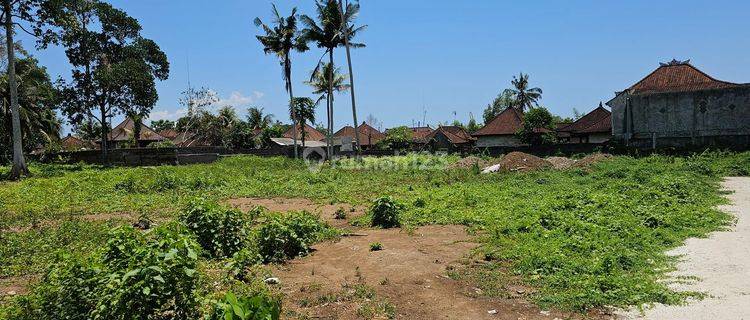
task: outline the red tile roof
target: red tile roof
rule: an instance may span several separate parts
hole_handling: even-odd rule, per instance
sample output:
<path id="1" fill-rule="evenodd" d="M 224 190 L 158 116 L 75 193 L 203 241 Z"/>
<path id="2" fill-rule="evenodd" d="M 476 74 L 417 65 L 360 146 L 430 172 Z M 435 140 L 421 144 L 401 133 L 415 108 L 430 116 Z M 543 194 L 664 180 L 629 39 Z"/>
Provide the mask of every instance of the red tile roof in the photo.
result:
<path id="1" fill-rule="evenodd" d="M 508 135 L 515 135 L 523 126 L 523 113 L 517 109 L 512 107 L 509 107 L 498 115 L 484 126 L 473 134 L 475 136 Z"/>
<path id="2" fill-rule="evenodd" d="M 322 140 L 326 138 L 324 134 L 318 131 L 314 128 L 307 124 L 305 124 L 304 127 L 306 134 L 305 140 L 310 141 L 318 141 Z M 291 125 L 290 127 L 281 137 L 293 139 L 293 128 Z M 298 139 L 301 139 L 301 135 L 302 127 L 298 125 L 297 136 Z"/>
<path id="3" fill-rule="evenodd" d="M 360 145 L 364 146 L 375 145 L 387 136 L 376 129 L 365 123 L 362 123 L 358 128 L 361 141 Z M 353 140 L 355 137 L 354 128 L 350 126 L 345 126 L 334 134 L 334 137 L 340 138 L 341 137 L 351 137 Z"/>
<path id="4" fill-rule="evenodd" d="M 671 62 L 673 63 L 663 64 L 650 74 L 636 84 L 629 88 L 630 94 L 647 94 L 673 92 L 680 92 L 730 88 L 741 86 L 740 84 L 717 80 L 696 68 L 688 63 L 683 63 Z"/>
<path id="5" fill-rule="evenodd" d="M 428 141 L 434 138 L 438 134 L 443 134 L 451 143 L 456 144 L 462 144 L 469 143 L 475 139 L 462 128 L 455 126 L 440 126 L 424 138 Z"/>
<path id="6" fill-rule="evenodd" d="M 135 123 L 130 117 L 126 117 L 124 121 L 111 130 L 108 135 L 108 141 L 125 141 L 129 140 L 134 133 L 134 129 Z M 138 140 L 143 141 L 162 141 L 166 139 L 157 133 L 145 124 L 141 124 L 140 136 Z"/>
<path id="7" fill-rule="evenodd" d="M 607 110 L 600 105 L 600 106 L 571 124 L 557 129 L 560 133 L 588 133 L 611 132 L 611 112 Z"/>

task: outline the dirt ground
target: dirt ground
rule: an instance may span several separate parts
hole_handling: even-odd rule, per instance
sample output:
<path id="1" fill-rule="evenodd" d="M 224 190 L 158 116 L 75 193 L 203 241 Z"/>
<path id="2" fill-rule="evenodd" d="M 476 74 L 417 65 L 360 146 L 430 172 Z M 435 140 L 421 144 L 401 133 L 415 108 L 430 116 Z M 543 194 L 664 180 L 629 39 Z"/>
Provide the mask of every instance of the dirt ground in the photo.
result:
<path id="1" fill-rule="evenodd" d="M 284 307 L 289 319 L 464 319 L 546 319 L 597 318 L 540 309 L 521 297 L 503 299 L 483 297 L 479 289 L 467 282 L 451 279 L 447 271 L 465 267 L 473 262 L 470 258 L 472 249 L 479 246 L 462 226 L 426 226 L 410 231 L 399 229 L 350 229 L 355 236 L 344 237 L 337 241 L 318 244 L 312 254 L 273 268 L 274 277 L 278 277 L 280 289 L 285 294 Z M 321 213 L 322 217 L 331 217 L 339 205 L 313 205 L 310 201 L 302 199 L 234 199 L 227 202 L 237 207 L 247 210 L 261 204 L 273 211 L 306 210 Z M 370 245 L 374 243 L 381 243 L 382 251 L 370 251 Z M 364 214 L 363 210 L 357 209 L 357 214 Z M 341 226 L 342 220 L 333 220 Z"/>
<path id="2" fill-rule="evenodd" d="M 723 184 L 724 189 L 735 192 L 728 196 L 732 204 L 727 206 L 722 206 L 721 209 L 734 215 L 737 219 L 737 223 L 730 231 L 714 233 L 705 239 L 688 239 L 683 246 L 674 250 L 670 254 L 684 257 L 677 267 L 678 271 L 673 273 L 674 277 L 684 276 L 699 277 L 697 281 L 674 283 L 674 290 L 703 292 L 709 295 L 704 300 L 692 301 L 687 306 L 673 306 L 657 305 L 643 313 L 637 311 L 623 312 L 619 315 L 623 319 L 678 319 L 682 320 L 715 319 L 750 319 L 750 178 L 744 178 L 727 178 Z"/>

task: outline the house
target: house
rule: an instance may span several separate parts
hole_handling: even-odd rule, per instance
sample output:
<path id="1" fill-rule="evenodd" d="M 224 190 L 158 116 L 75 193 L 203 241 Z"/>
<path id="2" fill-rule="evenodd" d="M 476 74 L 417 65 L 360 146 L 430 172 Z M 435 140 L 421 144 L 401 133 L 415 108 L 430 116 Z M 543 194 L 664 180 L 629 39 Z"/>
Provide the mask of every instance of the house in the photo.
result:
<path id="1" fill-rule="evenodd" d="M 674 61 L 663 63 L 654 71 L 638 82 L 622 92 L 617 92 L 615 97 L 606 103 L 611 109 L 613 139 L 626 145 L 639 148 L 706 146 L 718 145 L 745 148 L 750 147 L 750 84 L 740 84 L 718 80 L 701 71 L 686 61 Z"/>
<path id="2" fill-rule="evenodd" d="M 427 143 L 426 137 L 435 130 L 433 129 L 428 125 L 429 126 L 424 126 L 414 127 L 408 128 L 412 131 L 412 135 L 413 143 L 416 145 L 423 145 Z"/>
<path id="3" fill-rule="evenodd" d="M 297 131 L 297 139 L 300 140 L 302 139 L 302 133 L 303 127 L 305 134 L 305 141 L 320 141 L 325 139 L 326 137 L 325 135 L 308 124 L 304 124 L 304 127 L 298 124 Z M 292 139 L 294 138 L 293 126 L 290 126 L 288 130 L 282 135 L 283 138 L 287 138 Z"/>
<path id="4" fill-rule="evenodd" d="M 444 151 L 452 153 L 458 152 L 463 153 L 468 152 L 472 150 L 476 139 L 462 128 L 457 126 L 440 126 L 434 130 L 424 138 L 426 141 L 426 147 L 432 151 Z"/>
<path id="5" fill-rule="evenodd" d="M 374 149 L 379 142 L 383 140 L 387 136 L 364 122 L 358 127 L 360 141 L 359 146 L 364 150 Z M 339 145 L 342 138 L 349 138 L 354 142 L 356 138 L 354 128 L 351 126 L 345 126 L 338 131 L 333 135 L 335 144 Z"/>
<path id="6" fill-rule="evenodd" d="M 61 146 L 64 151 L 74 151 L 87 150 L 96 149 L 93 143 L 89 141 L 86 141 L 78 137 L 69 134 L 61 140 Z"/>
<path id="7" fill-rule="evenodd" d="M 594 144 L 604 143 L 610 140 L 612 136 L 611 112 L 606 109 L 601 105 L 589 113 L 572 123 L 565 124 L 557 127 L 556 131 L 559 140 L 564 143 L 596 143 Z"/>
<path id="8" fill-rule="evenodd" d="M 513 107 L 509 107 L 503 111 L 477 131 L 472 134 L 476 139 L 476 147 L 480 148 L 499 147 L 516 147 L 525 145 L 517 138 L 516 134 L 523 126 L 523 112 Z"/>
<path id="9" fill-rule="evenodd" d="M 111 149 L 130 147 L 134 141 L 134 133 L 135 121 L 129 117 L 126 117 L 125 120 L 112 129 L 107 136 L 108 146 Z M 140 134 L 138 138 L 138 147 L 145 147 L 152 143 L 167 140 L 165 138 L 146 125 L 145 124 L 141 124 Z"/>

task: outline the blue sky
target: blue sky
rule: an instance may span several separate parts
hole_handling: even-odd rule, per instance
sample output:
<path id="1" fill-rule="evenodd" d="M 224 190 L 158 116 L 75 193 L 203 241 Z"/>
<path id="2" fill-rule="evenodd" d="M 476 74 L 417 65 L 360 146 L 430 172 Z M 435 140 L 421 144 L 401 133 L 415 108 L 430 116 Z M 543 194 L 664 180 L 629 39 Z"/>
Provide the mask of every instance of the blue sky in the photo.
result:
<path id="1" fill-rule="evenodd" d="M 459 1 L 429 0 L 361 0 L 362 11 L 358 22 L 369 26 L 358 38 L 368 46 L 353 51 L 360 122 L 371 114 L 386 127 L 411 124 L 422 119 L 426 110 L 426 123 L 453 122 L 454 118 L 466 122 L 472 113 L 479 120 L 486 105 L 521 71 L 531 74 L 531 84 L 544 90 L 542 104 L 555 113 L 565 116 L 572 115 L 574 109 L 588 111 L 640 79 L 657 67 L 659 62 L 675 59 L 691 59 L 693 64 L 716 78 L 736 82 L 750 82 L 750 1 L 509 1 L 487 0 Z M 175 119 L 180 113 L 178 100 L 188 81 L 188 56 L 190 63 L 190 79 L 194 87 L 208 86 L 219 94 L 223 104 L 233 104 L 243 116 L 248 106 L 258 106 L 286 121 L 287 97 L 284 91 L 280 67 L 275 57 L 265 55 L 254 36 L 260 32 L 251 22 L 256 16 L 269 22 L 271 2 L 264 0 L 112 0 L 113 4 L 137 18 L 143 26 L 143 35 L 156 41 L 167 54 L 171 63 L 171 78 L 158 84 L 160 99 L 151 117 Z M 294 85 L 297 96 L 310 95 L 310 89 L 303 84 L 323 51 L 316 48 L 306 53 L 293 55 Z M 67 76 L 70 68 L 61 48 L 53 48 L 35 54 L 54 77 Z M 335 118 L 337 127 L 352 123 L 349 95 L 339 95 L 336 102 Z M 281 12 L 287 14 L 294 5 L 303 13 L 314 15 L 314 0 L 276 2 Z M 345 66 L 345 50 L 337 50 L 337 64 Z M 317 119 L 325 121 L 325 106 L 320 106 Z M 32 41 L 22 38 L 30 48 Z"/>

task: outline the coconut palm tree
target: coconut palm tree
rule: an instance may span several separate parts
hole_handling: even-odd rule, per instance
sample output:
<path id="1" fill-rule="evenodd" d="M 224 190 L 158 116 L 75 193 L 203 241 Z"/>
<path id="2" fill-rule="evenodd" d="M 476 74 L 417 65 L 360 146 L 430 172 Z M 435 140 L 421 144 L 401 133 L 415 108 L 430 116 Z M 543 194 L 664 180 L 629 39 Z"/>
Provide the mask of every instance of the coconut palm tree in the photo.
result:
<path id="1" fill-rule="evenodd" d="M 268 127 L 272 124 L 273 120 L 273 114 L 264 114 L 264 108 L 252 107 L 248 109 L 247 122 L 251 129 L 264 129 Z"/>
<path id="2" fill-rule="evenodd" d="M 325 63 L 320 67 L 316 68 L 313 73 L 310 81 L 304 82 L 313 88 L 313 94 L 320 95 L 315 104 L 326 98 L 328 102 L 327 105 L 331 105 L 334 98 L 334 95 L 329 96 L 328 94 L 329 88 L 333 88 L 333 92 L 343 92 L 349 90 L 350 86 L 345 83 L 346 79 L 346 75 L 340 73 L 340 68 L 333 66 L 329 63 Z M 333 83 L 329 85 L 329 75 L 333 73 Z"/>
<path id="3" fill-rule="evenodd" d="M 256 36 L 263 46 L 265 54 L 274 54 L 278 57 L 283 69 L 283 78 L 285 81 L 285 87 L 290 99 L 290 108 L 292 108 L 294 103 L 294 99 L 291 76 L 292 72 L 292 67 L 290 53 L 293 51 L 303 52 L 309 49 L 304 39 L 301 35 L 297 28 L 297 21 L 298 17 L 296 8 L 293 8 L 291 14 L 286 17 L 282 17 L 279 13 L 275 5 L 272 5 L 272 12 L 274 16 L 274 27 L 272 28 L 265 24 L 257 17 L 254 22 L 256 26 L 260 27 L 264 30 L 265 34 Z M 292 118 L 294 139 L 294 147 L 295 159 L 298 155 L 296 137 L 297 119 Z"/>
<path id="4" fill-rule="evenodd" d="M 513 88 L 509 90 L 515 98 L 515 107 L 523 111 L 528 108 L 532 108 L 538 105 L 538 101 L 542 96 L 542 89 L 537 87 L 529 88 L 529 75 L 521 72 L 518 77 L 514 77 L 512 81 Z"/>
<path id="5" fill-rule="evenodd" d="M 333 65 L 334 57 L 334 49 L 345 45 L 344 37 L 349 42 L 349 46 L 355 48 L 364 47 L 365 45 L 361 43 L 352 43 L 351 40 L 355 37 L 357 33 L 363 30 L 366 26 L 354 27 L 352 23 L 355 16 L 352 12 L 342 15 L 339 3 L 335 0 L 317 0 L 316 7 L 318 22 L 306 15 L 301 16 L 301 20 L 306 28 L 301 32 L 306 41 L 314 42 L 319 48 L 325 49 L 324 55 L 328 54 L 329 64 Z M 328 99 L 327 113 L 328 117 L 328 156 L 330 157 L 332 153 L 332 139 L 331 134 L 333 127 L 333 106 L 332 101 Z M 333 96 L 333 74 L 328 74 L 329 80 L 328 96 Z"/>
<path id="6" fill-rule="evenodd" d="M 294 117 L 300 121 L 301 134 L 301 140 L 302 146 L 304 149 L 307 135 L 305 128 L 308 121 L 314 125 L 315 123 L 315 108 L 318 104 L 310 98 L 306 97 L 298 97 L 294 99 L 293 107 L 290 110 L 290 116 Z"/>
<path id="7" fill-rule="evenodd" d="M 349 80 L 351 89 L 350 93 L 352 104 L 352 111 L 354 127 L 356 146 L 357 155 L 359 155 L 360 149 L 358 123 L 356 105 L 354 82 L 354 76 L 350 50 L 349 35 L 350 23 L 355 19 L 359 12 L 360 7 L 358 2 L 350 4 L 347 0 L 345 5 L 341 0 L 339 0 L 340 14 L 341 18 L 345 23 L 343 30 L 342 30 L 344 37 L 343 37 L 346 50 L 347 60 L 349 72 Z M 343 11 L 345 7 L 347 11 Z"/>

